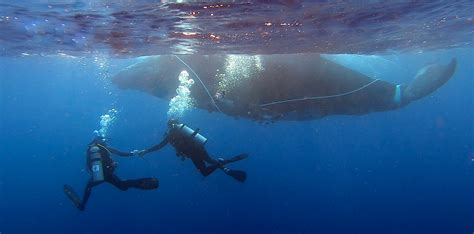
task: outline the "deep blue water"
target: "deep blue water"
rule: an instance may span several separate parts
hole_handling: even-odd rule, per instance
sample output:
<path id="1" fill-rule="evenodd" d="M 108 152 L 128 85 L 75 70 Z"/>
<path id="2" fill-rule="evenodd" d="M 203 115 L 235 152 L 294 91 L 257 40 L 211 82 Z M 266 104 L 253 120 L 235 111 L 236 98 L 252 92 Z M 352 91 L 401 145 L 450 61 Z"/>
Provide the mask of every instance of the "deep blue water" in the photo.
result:
<path id="1" fill-rule="evenodd" d="M 423 64 L 440 57 L 446 59 L 456 55 L 460 64 L 452 80 L 435 93 L 400 110 L 359 116 L 334 116 L 315 121 L 297 122 L 283 122 L 267 125 L 196 110 L 187 113 L 183 120 L 192 126 L 201 128 L 201 133 L 210 138 L 206 148 L 214 155 L 229 156 L 248 151 L 250 158 L 231 166 L 248 172 L 248 181 L 243 184 L 237 183 L 219 171 L 206 178 L 197 173 L 190 160 L 181 162 L 169 147 L 145 158 L 114 158 L 120 163 L 117 173 L 122 179 L 155 176 L 160 179 L 160 189 L 152 191 L 131 190 L 123 192 L 108 184 L 94 188 L 85 213 L 77 211 L 63 193 L 62 185 L 68 183 L 81 193 L 89 176 L 84 170 L 86 146 L 93 136 L 92 131 L 99 127 L 99 117 L 112 107 L 119 111 L 117 122 L 109 128 L 110 145 L 125 150 L 147 147 L 161 140 L 167 118 L 168 103 L 143 93 L 119 90 L 102 78 L 107 71 L 111 76 L 134 61 L 130 60 L 110 60 L 106 70 L 98 68 L 92 59 L 74 59 L 35 57 L 19 58 L 0 58 L 0 233 L 68 233 L 75 232 L 98 233 L 316 233 L 472 233 L 474 229 L 474 118 L 473 50 L 469 49 L 423 54 L 399 55 L 397 64 L 413 76 Z M 397 66 L 383 70 L 385 77 L 398 78 Z M 407 75 L 399 80 L 410 80 Z"/>

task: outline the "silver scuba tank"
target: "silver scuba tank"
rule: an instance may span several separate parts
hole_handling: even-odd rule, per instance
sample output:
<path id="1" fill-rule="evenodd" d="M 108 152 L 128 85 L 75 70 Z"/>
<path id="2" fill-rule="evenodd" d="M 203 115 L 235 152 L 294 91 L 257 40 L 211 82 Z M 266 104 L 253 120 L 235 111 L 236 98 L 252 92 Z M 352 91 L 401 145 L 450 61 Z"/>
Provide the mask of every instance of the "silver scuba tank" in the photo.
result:
<path id="1" fill-rule="evenodd" d="M 99 147 L 98 146 L 94 146 L 89 149 L 89 151 L 90 151 L 88 155 L 90 162 L 90 169 L 92 177 L 93 182 L 100 182 L 104 180 L 104 176 L 102 160 Z"/>
<path id="2" fill-rule="evenodd" d="M 207 141 L 207 138 L 198 133 L 199 129 L 195 130 L 194 130 L 190 128 L 187 125 L 183 124 L 176 124 L 177 129 L 184 135 L 191 138 L 196 143 L 199 145 L 204 146 L 204 145 Z"/>

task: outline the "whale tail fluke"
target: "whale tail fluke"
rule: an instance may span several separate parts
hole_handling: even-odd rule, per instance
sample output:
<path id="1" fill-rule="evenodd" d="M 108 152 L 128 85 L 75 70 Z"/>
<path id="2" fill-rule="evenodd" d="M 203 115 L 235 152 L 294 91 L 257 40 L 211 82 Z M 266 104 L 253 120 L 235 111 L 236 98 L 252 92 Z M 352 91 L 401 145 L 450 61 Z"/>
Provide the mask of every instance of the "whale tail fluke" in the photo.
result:
<path id="1" fill-rule="evenodd" d="M 430 65 L 420 69 L 413 81 L 405 88 L 402 95 L 404 103 L 408 103 L 419 99 L 428 95 L 436 90 L 448 81 L 453 75 L 456 69 L 457 63 L 456 59 L 454 57 L 447 65 L 439 64 Z"/>

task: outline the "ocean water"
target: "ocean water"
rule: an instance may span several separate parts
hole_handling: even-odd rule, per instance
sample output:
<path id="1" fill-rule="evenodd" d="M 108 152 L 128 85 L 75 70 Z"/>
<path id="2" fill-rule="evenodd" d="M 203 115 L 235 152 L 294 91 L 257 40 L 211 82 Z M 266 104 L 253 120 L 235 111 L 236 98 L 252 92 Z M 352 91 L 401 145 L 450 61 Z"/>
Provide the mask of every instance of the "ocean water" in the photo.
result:
<path id="1" fill-rule="evenodd" d="M 96 130 L 100 128 L 100 117 L 112 109 L 117 110 L 116 119 L 106 132 L 110 145 L 123 150 L 141 149 L 158 143 L 166 129 L 169 102 L 141 92 L 120 90 L 110 81 L 110 77 L 137 61 L 143 53 L 117 54 L 115 50 L 102 45 L 88 47 L 93 53 L 81 47 L 60 47 L 38 31 L 33 38 L 22 32 L 26 41 L 6 41 L 7 34 L 1 35 L 0 87 L 0 233 L 309 233 L 474 233 L 474 83 L 474 53 L 471 23 L 454 41 L 434 40 L 430 47 L 411 43 L 402 49 L 398 45 L 368 52 L 369 46 L 361 46 L 358 55 L 348 55 L 354 52 L 338 45 L 327 49 L 339 54 L 346 50 L 345 55 L 330 55 L 331 59 L 365 74 L 403 83 L 410 81 L 420 67 L 430 63 L 447 61 L 454 56 L 458 59 L 458 67 L 452 79 L 434 93 L 401 109 L 358 116 L 329 116 L 318 120 L 267 124 L 194 109 L 187 112 L 181 120 L 199 129 L 210 141 L 205 145 L 212 155 L 225 157 L 245 152 L 250 154 L 249 158 L 230 167 L 247 171 L 249 177 L 245 183 L 237 183 L 219 170 L 205 178 L 200 175 L 189 160 L 181 161 L 169 146 L 144 158 L 114 158 L 119 164 L 117 174 L 122 180 L 153 176 L 160 180 L 160 188 L 152 191 L 130 190 L 123 192 L 108 184 L 94 187 L 85 212 L 78 211 L 63 193 L 63 185 L 68 184 L 81 194 L 89 176 L 85 169 L 85 151 Z M 261 45 L 243 40 L 233 47 L 231 42 L 220 42 L 218 52 L 234 53 L 245 47 L 247 52 Z M 274 5 L 259 0 L 257 7 L 295 7 L 294 11 L 305 10 L 304 1 L 280 1 Z M 194 51 L 206 51 L 208 38 L 192 38 L 197 45 Z M 164 4 L 167 8 L 194 9 L 195 5 Z M 453 7 L 463 13 L 473 5 L 469 0 L 466 7 Z M 134 45 L 126 48 L 140 48 L 144 52 L 150 45 Z M 435 1 L 439 9 L 453 9 Z M 41 2 L 39 7 L 29 9 L 41 11 L 45 5 Z M 301 50 L 297 47 L 288 49 L 288 53 Z M 15 2 L 7 5 L 27 7 Z M 266 53 L 280 47 L 273 45 Z M 0 26 L 2 33 L 9 32 Z"/>

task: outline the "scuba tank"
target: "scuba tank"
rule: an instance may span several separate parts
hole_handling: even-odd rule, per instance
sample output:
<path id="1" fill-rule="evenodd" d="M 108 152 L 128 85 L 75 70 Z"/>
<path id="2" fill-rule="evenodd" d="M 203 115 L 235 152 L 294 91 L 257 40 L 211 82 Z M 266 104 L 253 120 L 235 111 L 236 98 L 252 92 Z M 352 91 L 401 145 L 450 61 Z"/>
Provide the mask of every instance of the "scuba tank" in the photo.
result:
<path id="1" fill-rule="evenodd" d="M 89 150 L 88 158 L 90 162 L 90 169 L 92 176 L 92 180 L 95 182 L 100 182 L 104 180 L 104 176 L 102 160 L 99 147 L 97 146 L 92 146 Z"/>
<path id="2" fill-rule="evenodd" d="M 199 129 L 194 130 L 184 124 L 175 124 L 176 129 L 182 134 L 186 136 L 186 137 L 190 137 L 193 141 L 195 143 L 198 145 L 203 146 L 207 142 L 207 138 L 198 133 Z"/>

